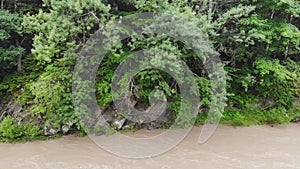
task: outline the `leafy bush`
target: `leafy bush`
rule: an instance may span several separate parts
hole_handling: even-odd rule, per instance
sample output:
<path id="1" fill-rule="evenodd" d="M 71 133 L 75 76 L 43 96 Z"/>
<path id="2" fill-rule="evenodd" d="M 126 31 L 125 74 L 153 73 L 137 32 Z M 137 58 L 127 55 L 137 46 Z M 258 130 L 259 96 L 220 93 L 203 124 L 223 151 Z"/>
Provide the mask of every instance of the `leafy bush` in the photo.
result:
<path id="1" fill-rule="evenodd" d="M 74 0 L 67 1 L 55 0 L 45 0 L 43 1 L 30 0 L 14 4 L 9 1 L 3 1 L 5 10 L 0 9 L 0 93 L 1 103 L 12 95 L 23 104 L 24 108 L 32 112 L 30 119 L 35 119 L 42 123 L 37 126 L 33 123 L 21 123 L 22 119 L 15 119 L 10 116 L 5 117 L 0 124 L 0 139 L 5 142 L 12 141 L 30 140 L 42 134 L 43 127 L 47 124 L 61 132 L 62 126 L 71 124 L 71 128 L 79 130 L 80 135 L 84 135 L 84 126 L 80 123 L 78 115 L 74 109 L 72 94 L 72 77 L 78 53 L 96 30 L 124 15 L 145 12 L 164 12 L 193 23 L 212 43 L 215 51 L 219 52 L 227 73 L 227 106 L 222 117 L 222 123 L 235 125 L 270 124 L 289 123 L 294 117 L 299 117 L 300 79 L 299 49 L 300 27 L 299 20 L 300 2 L 295 0 L 285 0 L 253 1 L 247 0 L 226 2 L 222 1 L 156 0 L 151 1 L 141 0 L 120 1 Z M 202 63 L 198 56 L 181 42 L 165 35 L 149 34 L 136 34 L 117 43 L 104 59 L 98 71 L 95 86 L 95 92 L 99 106 L 107 107 L 112 105 L 111 81 L 118 65 L 131 56 L 134 52 L 142 49 L 161 50 L 166 52 L 154 56 L 152 63 L 156 65 L 166 66 L 176 72 L 182 71 L 172 59 L 176 56 L 187 64 L 195 76 L 198 85 L 196 86 L 201 98 L 199 105 L 201 112 L 196 120 L 196 124 L 202 124 L 207 117 L 212 100 L 211 83 Z M 149 69 L 136 74 L 131 85 L 131 91 L 142 108 L 150 105 L 148 98 L 153 89 L 161 89 L 170 103 L 167 107 L 173 111 L 173 115 L 177 116 L 179 112 L 181 94 L 176 81 L 164 71 Z M 116 41 L 115 31 L 105 32 L 111 41 Z M 186 32 L 186 37 L 195 37 L 197 32 L 193 30 Z M 181 120 L 182 125 L 186 124 L 187 117 L 183 116 Z M 161 97 L 158 93 L 154 93 L 157 98 Z M 200 49 L 206 51 L 206 45 Z M 166 124 L 170 126 L 172 119 Z M 217 106 L 211 109 L 218 110 Z M 180 80 L 190 80 L 184 78 Z"/>
<path id="2" fill-rule="evenodd" d="M 6 116 L 8 117 L 5 117 L 0 125 L 0 141 L 5 142 L 27 141 L 29 141 L 35 139 L 42 134 L 41 131 L 40 127 L 37 126 L 33 123 L 29 122 L 23 123 L 19 123 L 21 122 L 20 119 L 16 119 L 10 116 Z"/>

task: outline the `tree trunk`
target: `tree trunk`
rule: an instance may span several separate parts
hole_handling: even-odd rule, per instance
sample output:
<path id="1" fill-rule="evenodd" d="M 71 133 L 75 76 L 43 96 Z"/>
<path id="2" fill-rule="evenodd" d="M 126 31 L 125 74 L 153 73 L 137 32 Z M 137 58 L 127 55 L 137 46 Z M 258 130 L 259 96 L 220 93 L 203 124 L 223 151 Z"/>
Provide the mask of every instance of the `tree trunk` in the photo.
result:
<path id="1" fill-rule="evenodd" d="M 14 12 L 18 11 L 17 10 L 17 1 L 19 0 L 15 0 L 14 3 Z"/>
<path id="2" fill-rule="evenodd" d="M 208 16 L 207 14 L 208 18 L 208 22 L 210 25 L 211 21 L 211 18 L 213 14 L 213 0 L 209 0 L 208 5 Z"/>
<path id="3" fill-rule="evenodd" d="M 4 9 L 4 0 L 1 0 L 1 9 Z"/>
<path id="4" fill-rule="evenodd" d="M 285 61 L 287 58 L 290 45 L 290 43 L 289 41 L 287 47 L 286 45 L 285 54 Z M 292 23 L 293 19 L 293 15 L 290 15 L 289 23 Z"/>
<path id="5" fill-rule="evenodd" d="M 273 19 L 275 14 L 275 10 L 272 10 L 272 12 L 270 18 L 271 19 Z M 266 52 L 268 52 L 270 45 L 269 47 L 269 43 L 268 45 L 267 43 Z"/>
<path id="6" fill-rule="evenodd" d="M 21 72 L 22 64 L 22 55 L 20 54 L 18 58 L 18 62 L 17 69 L 18 72 Z"/>
<path id="7" fill-rule="evenodd" d="M 286 60 L 288 55 L 289 47 L 289 42 L 287 46 L 286 45 L 285 54 L 285 62 Z"/>
<path id="8" fill-rule="evenodd" d="M 22 54 L 21 52 L 17 60 L 17 64 L 18 62 L 17 67 L 17 71 L 20 72 L 21 72 L 22 66 Z M 17 39 L 16 38 L 16 43 L 18 48 L 21 48 L 21 45 Z"/>

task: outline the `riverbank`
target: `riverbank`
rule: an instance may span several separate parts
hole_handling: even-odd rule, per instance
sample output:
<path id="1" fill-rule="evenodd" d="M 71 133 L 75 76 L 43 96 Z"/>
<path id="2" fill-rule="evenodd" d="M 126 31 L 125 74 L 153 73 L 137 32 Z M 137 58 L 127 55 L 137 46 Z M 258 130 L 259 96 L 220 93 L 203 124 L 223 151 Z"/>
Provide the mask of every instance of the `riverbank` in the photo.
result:
<path id="1" fill-rule="evenodd" d="M 292 124 L 285 126 L 275 126 L 277 127 L 263 126 L 239 127 L 236 128 L 220 125 L 209 141 L 204 144 L 198 144 L 198 139 L 201 127 L 194 127 L 189 135 L 176 147 L 170 151 L 154 158 L 138 160 L 121 158 L 107 152 L 98 147 L 87 137 L 82 138 L 73 136 L 66 136 L 60 139 L 44 141 L 35 141 L 22 144 L 0 144 L 0 168 L 3 169 L 88 169 L 151 169 L 155 168 L 168 169 L 181 169 L 185 168 L 194 169 L 221 169 L 219 168 L 242 169 L 264 168 L 273 169 L 296 169 L 300 168 L 300 124 Z M 140 136 L 145 136 L 153 134 L 152 131 L 139 131 L 133 135 Z"/>

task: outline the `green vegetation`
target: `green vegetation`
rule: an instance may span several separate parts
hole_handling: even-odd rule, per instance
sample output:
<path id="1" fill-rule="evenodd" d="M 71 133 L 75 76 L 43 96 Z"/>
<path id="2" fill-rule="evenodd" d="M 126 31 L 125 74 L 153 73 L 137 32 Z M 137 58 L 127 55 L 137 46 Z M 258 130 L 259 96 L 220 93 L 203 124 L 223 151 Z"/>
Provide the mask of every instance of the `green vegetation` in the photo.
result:
<path id="1" fill-rule="evenodd" d="M 38 138 L 42 139 L 42 137 L 38 137 L 42 134 L 40 127 L 39 127 L 33 123 L 27 123 L 29 122 L 24 123 L 20 123 L 20 119 L 16 119 L 10 116 L 7 116 L 2 122 L 0 125 L 0 141 L 5 142 L 25 141 L 26 141 Z"/>
<path id="2" fill-rule="evenodd" d="M 61 135 L 65 128 L 82 136 L 86 130 L 80 121 L 78 115 L 74 109 L 72 94 L 72 80 L 75 63 L 80 51 L 89 39 L 98 29 L 122 16 L 145 12 L 156 12 L 167 13 L 197 25 L 202 34 L 208 37 L 223 62 L 227 75 L 227 104 L 220 123 L 235 125 L 274 124 L 288 123 L 300 116 L 300 2 L 296 0 L 242 0 L 238 1 L 208 0 L 98 0 L 0 0 L 0 131 L 0 141 L 7 142 L 30 140 L 52 135 Z M 98 104 L 102 107 L 110 107 L 112 103 L 111 83 L 115 70 L 119 64 L 136 51 L 142 49 L 154 49 L 167 51 L 156 56 L 154 64 L 161 65 L 170 62 L 170 69 L 178 67 L 171 57 L 176 56 L 185 62 L 194 73 L 201 98 L 200 103 L 200 112 L 195 124 L 204 124 L 210 105 L 212 92 L 208 76 L 201 61 L 194 51 L 187 48 L 182 42 L 167 36 L 151 34 L 138 34 L 118 43 L 107 55 L 102 62 L 97 74 L 95 89 Z M 178 113 L 180 104 L 180 92 L 176 80 L 165 72 L 153 69 L 149 69 L 138 73 L 134 78 L 131 91 L 135 97 L 138 107 L 144 108 L 150 105 L 148 97 L 153 89 L 159 89 L 165 93 L 169 103 L 168 107 L 175 117 Z M 20 104 L 21 110 L 15 108 L 14 104 Z M 113 42 L 113 33 L 107 32 Z M 190 31 L 187 35 L 194 36 L 194 32 Z M 44 133 L 52 128 L 49 135 Z M 170 125 L 172 119 L 165 124 Z M 203 47 L 204 51 L 209 50 Z M 159 98 L 159 94 L 154 95 Z"/>

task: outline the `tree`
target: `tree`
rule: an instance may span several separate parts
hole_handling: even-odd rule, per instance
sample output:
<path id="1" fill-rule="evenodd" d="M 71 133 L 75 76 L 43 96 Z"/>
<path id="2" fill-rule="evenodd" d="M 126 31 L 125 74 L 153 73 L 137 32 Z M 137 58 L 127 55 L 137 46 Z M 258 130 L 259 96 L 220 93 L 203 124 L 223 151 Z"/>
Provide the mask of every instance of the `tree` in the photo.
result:
<path id="1" fill-rule="evenodd" d="M 71 91 L 74 68 L 78 54 L 87 41 L 97 30 L 123 16 L 145 12 L 159 12 L 177 16 L 195 24 L 210 41 L 224 63 L 227 74 L 227 106 L 223 116 L 223 122 L 239 125 L 274 123 L 285 123 L 299 115 L 299 107 L 296 103 L 300 96 L 300 66 L 299 59 L 300 49 L 299 45 L 300 33 L 300 2 L 296 0 L 232 0 L 228 1 L 218 0 L 201 0 L 197 1 L 185 0 L 124 0 L 71 0 L 67 1 L 59 0 L 0 0 L 0 92 L 1 102 L 20 102 L 25 110 L 31 112 L 29 120 L 41 128 L 52 128 L 61 133 L 63 127 L 67 127 L 82 131 L 82 127 L 74 110 Z M 155 64 L 161 65 L 163 61 L 169 63 L 170 59 L 175 55 L 181 58 L 189 67 L 197 79 L 199 92 L 202 100 L 200 104 L 202 113 L 198 118 L 198 122 L 204 118 L 209 106 L 211 93 L 209 78 L 201 61 L 192 50 L 188 48 L 181 42 L 173 38 L 149 32 L 146 34 L 137 34 L 120 42 L 108 53 L 97 73 L 96 86 L 95 92 L 97 96 L 98 104 L 103 107 L 112 106 L 111 81 L 118 65 L 136 51 L 143 49 L 157 49 L 168 51 L 156 56 Z M 147 99 L 153 89 L 161 89 L 172 103 L 169 107 L 175 115 L 179 110 L 180 91 L 175 80 L 164 72 L 157 70 L 146 70 L 135 75 L 131 90 L 135 97 L 138 106 L 142 109 L 152 104 Z M 17 121 L 21 121 L 25 118 L 13 119 L 6 114 L 2 114 L 0 120 L 7 116 L 0 130 Z M 111 36 L 111 40 L 115 40 L 113 31 L 106 34 Z M 188 36 L 197 35 L 192 30 Z M 176 66 L 175 62 L 169 67 Z"/>

